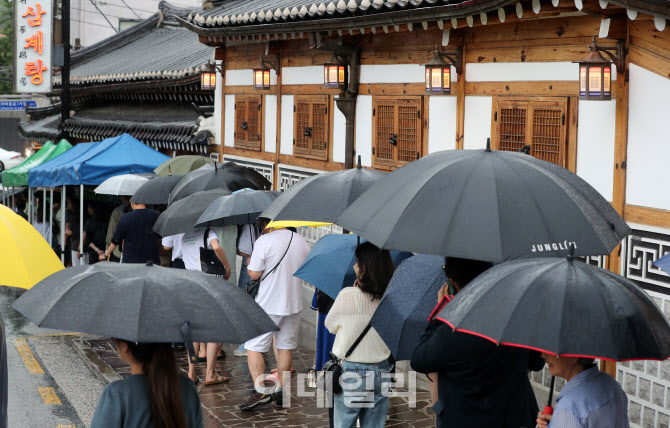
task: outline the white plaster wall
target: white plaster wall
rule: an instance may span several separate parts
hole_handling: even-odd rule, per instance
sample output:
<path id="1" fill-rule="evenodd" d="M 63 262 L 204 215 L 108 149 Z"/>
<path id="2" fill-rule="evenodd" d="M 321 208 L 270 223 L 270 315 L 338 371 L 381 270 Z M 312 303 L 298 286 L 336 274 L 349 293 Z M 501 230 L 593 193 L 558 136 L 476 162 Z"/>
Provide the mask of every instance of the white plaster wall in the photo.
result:
<path id="1" fill-rule="evenodd" d="M 331 106 L 334 112 L 333 135 L 332 143 L 333 145 L 333 162 L 345 162 L 345 151 L 346 129 L 346 121 L 344 116 L 340 110 L 337 107 L 335 103 L 335 97 L 333 97 L 333 103 Z"/>
<path id="2" fill-rule="evenodd" d="M 316 84 L 323 85 L 324 81 L 323 73 L 323 65 L 319 66 L 289 67 L 281 67 L 281 77 L 283 85 Z"/>
<path id="3" fill-rule="evenodd" d="M 453 96 L 429 96 L 429 103 L 428 150 L 429 154 L 437 151 L 455 149 L 456 145 L 455 139 L 456 135 L 456 127 L 457 97 Z"/>
<path id="4" fill-rule="evenodd" d="M 222 111 L 223 103 L 223 84 L 220 84 L 223 80 L 220 72 L 217 69 L 216 74 L 216 83 L 214 101 L 214 115 L 216 134 L 215 132 L 214 140 L 216 145 L 221 145 L 223 140 L 221 115 Z M 222 61 L 216 61 L 217 66 L 221 66 Z"/>
<path id="5" fill-rule="evenodd" d="M 293 95 L 282 95 L 281 104 L 281 116 L 282 120 L 280 148 L 280 154 L 291 155 L 293 154 L 293 119 L 294 97 Z"/>
<path id="6" fill-rule="evenodd" d="M 571 62 L 513 62 L 511 63 L 468 63 L 466 66 L 466 81 L 471 82 L 496 81 L 500 82 L 509 81 L 575 81 L 579 80 L 579 70 L 578 65 Z M 616 69 L 613 65 L 612 76 L 612 80 L 616 80 Z"/>
<path id="7" fill-rule="evenodd" d="M 238 70 L 225 70 L 225 86 L 252 86 L 253 82 L 253 69 L 240 69 Z M 270 81 L 271 85 L 277 85 L 277 76 L 274 70 L 271 70 L 271 74 Z"/>
<path id="8" fill-rule="evenodd" d="M 265 151 L 273 153 L 276 151 L 276 142 L 277 120 L 277 95 L 265 95 L 264 100 L 264 115 L 265 113 L 264 129 Z"/>
<path id="9" fill-rule="evenodd" d="M 235 95 L 225 95 L 225 110 L 224 145 L 230 147 L 234 147 L 234 137 L 235 115 Z"/>
<path id="10" fill-rule="evenodd" d="M 627 204 L 670 210 L 670 192 L 665 190 L 670 164 L 670 102 L 670 80 L 631 63 L 629 70 L 629 111 L 628 134 L 626 200 Z"/>
<path id="11" fill-rule="evenodd" d="M 464 140 L 463 149 L 482 149 L 486 148 L 486 142 L 491 136 L 492 97 L 484 96 L 465 96 L 465 102 L 464 125 Z"/>
<path id="12" fill-rule="evenodd" d="M 360 95 L 357 97 L 356 116 L 356 125 L 355 129 L 356 137 L 356 155 L 361 155 L 361 160 L 362 166 L 370 167 L 372 158 L 372 96 L 366 95 Z"/>
<path id="13" fill-rule="evenodd" d="M 361 65 L 360 78 L 360 83 L 366 84 L 379 83 L 425 83 L 425 69 L 424 65 L 416 64 L 407 64 L 385 65 Z M 457 74 L 454 67 L 451 67 L 451 81 L 457 81 Z"/>
<path id="14" fill-rule="evenodd" d="M 604 198 L 611 202 L 613 198 L 613 179 L 616 111 L 616 100 L 606 101 L 590 101 L 580 100 L 578 108 L 577 166 L 577 174 L 599 191 Z"/>

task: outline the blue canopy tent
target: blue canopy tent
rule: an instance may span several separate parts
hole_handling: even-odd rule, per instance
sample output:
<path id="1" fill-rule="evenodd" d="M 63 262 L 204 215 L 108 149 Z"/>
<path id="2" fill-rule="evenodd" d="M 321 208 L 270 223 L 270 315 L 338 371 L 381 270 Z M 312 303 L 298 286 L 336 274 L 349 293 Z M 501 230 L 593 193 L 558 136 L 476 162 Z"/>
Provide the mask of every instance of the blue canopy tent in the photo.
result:
<path id="1" fill-rule="evenodd" d="M 83 185 L 99 185 L 108 178 L 122 174 L 133 173 L 146 173 L 151 172 L 158 166 L 170 158 L 149 147 L 127 134 L 122 135 L 93 143 L 82 143 L 60 156 L 33 169 L 29 173 L 28 183 L 30 187 L 50 187 L 70 185 L 81 185 L 80 218 L 83 218 Z M 83 244 L 82 222 L 80 222 L 80 246 Z M 62 195 L 62 204 L 65 205 L 63 190 Z"/>

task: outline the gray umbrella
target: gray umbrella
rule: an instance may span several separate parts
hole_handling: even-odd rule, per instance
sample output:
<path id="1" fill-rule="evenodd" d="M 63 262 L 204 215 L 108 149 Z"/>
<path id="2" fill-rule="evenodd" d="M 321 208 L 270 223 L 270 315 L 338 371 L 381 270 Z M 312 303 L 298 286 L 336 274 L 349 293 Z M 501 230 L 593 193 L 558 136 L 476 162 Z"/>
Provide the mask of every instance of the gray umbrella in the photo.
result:
<path id="1" fill-rule="evenodd" d="M 187 321 L 193 341 L 199 342 L 240 343 L 278 328 L 247 293 L 221 278 L 196 271 L 173 269 L 147 264 L 123 264 L 102 262 L 94 265 L 85 265 L 62 270 L 48 277 L 23 294 L 12 306 L 38 326 L 118 338 L 134 342 L 185 342 L 182 329 Z"/>
<path id="2" fill-rule="evenodd" d="M 170 175 L 166 176 L 159 176 L 152 179 L 147 182 L 135 192 L 130 202 L 141 204 L 147 204 L 160 205 L 168 203 L 170 191 L 182 177 L 181 175 Z"/>
<path id="3" fill-rule="evenodd" d="M 336 223 L 383 248 L 498 262 L 515 258 L 567 255 L 570 243 L 576 246 L 575 256 L 609 254 L 631 230 L 623 219 L 595 189 L 575 174 L 557 165 L 514 152 L 488 150 L 447 150 L 428 155 L 393 172 L 373 186 L 337 219 Z"/>
<path id="4" fill-rule="evenodd" d="M 221 189 L 213 190 L 199 192 L 171 204 L 158 218 L 153 228 L 154 232 L 163 237 L 183 233 L 187 233 L 193 230 L 193 226 L 205 210 L 219 197 L 229 195 L 230 191 Z"/>
<path id="5" fill-rule="evenodd" d="M 277 221 L 287 220 L 292 221 L 309 221 L 329 223 L 334 223 L 338 216 L 368 189 L 388 174 L 384 172 L 361 168 L 359 155 L 358 168 L 320 174 L 303 180 L 291 187 L 280 195 L 260 216 Z"/>
<path id="6" fill-rule="evenodd" d="M 244 189 L 227 196 L 223 196 L 215 200 L 205 211 L 200 217 L 194 227 L 221 227 L 235 225 L 251 224 L 255 222 L 259 214 L 269 206 L 279 195 L 279 191 L 264 191 L 258 190 Z"/>

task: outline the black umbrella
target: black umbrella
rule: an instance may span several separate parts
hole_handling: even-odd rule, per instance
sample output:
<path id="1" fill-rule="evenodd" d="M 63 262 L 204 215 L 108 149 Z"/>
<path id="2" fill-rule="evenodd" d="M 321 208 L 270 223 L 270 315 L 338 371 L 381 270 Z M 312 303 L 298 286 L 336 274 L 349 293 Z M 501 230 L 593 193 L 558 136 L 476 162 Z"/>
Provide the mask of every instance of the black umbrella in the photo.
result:
<path id="1" fill-rule="evenodd" d="M 168 203 L 170 192 L 176 184 L 183 176 L 179 175 L 170 175 L 166 176 L 158 176 L 148 181 L 137 190 L 131 199 L 131 203 L 160 205 Z"/>
<path id="2" fill-rule="evenodd" d="M 278 328 L 247 293 L 223 279 L 200 272 L 166 268 L 149 264 L 123 264 L 102 262 L 97 264 L 80 266 L 60 271 L 44 279 L 20 297 L 12 306 L 38 326 L 118 338 L 134 342 L 184 342 L 189 333 L 195 342 L 240 343 Z"/>
<path id="3" fill-rule="evenodd" d="M 664 315 L 645 292 L 633 282 L 609 271 L 568 257 L 533 259 L 506 262 L 493 267 L 475 279 L 437 314 L 437 318 L 462 331 L 480 336 L 499 344 L 524 347 L 560 356 L 579 356 L 620 361 L 636 359 L 667 359 L 670 355 L 670 326 Z"/>
<path id="4" fill-rule="evenodd" d="M 416 255 L 402 262 L 395 271 L 381 301 L 370 322 L 387 346 L 396 360 L 409 360 L 428 324 L 428 320 L 437 302 L 437 293 L 447 280 L 443 268 L 445 258 L 438 256 Z"/>
<path id="5" fill-rule="evenodd" d="M 280 195 L 261 215 L 276 222 L 285 220 L 296 221 L 310 221 L 328 223 L 333 223 L 341 213 L 363 194 L 369 188 L 388 174 L 384 172 L 361 168 L 359 155 L 358 168 L 321 174 L 305 179 L 294 185 Z"/>
<path id="6" fill-rule="evenodd" d="M 179 200 L 171 204 L 158 218 L 153 228 L 154 232 L 163 237 L 184 233 L 188 233 L 194 229 L 194 225 L 205 210 L 219 197 L 229 195 L 231 192 L 227 190 L 219 189 L 199 192 Z"/>
<path id="7" fill-rule="evenodd" d="M 169 204 L 200 191 L 218 189 L 227 189 L 231 191 L 237 191 L 245 188 L 256 189 L 271 189 L 271 183 L 256 171 L 252 169 L 229 162 L 224 164 L 209 164 L 187 174 L 176 184 L 170 194 Z"/>
<path id="8" fill-rule="evenodd" d="M 231 195 L 223 196 L 215 200 L 205 211 L 200 217 L 194 227 L 221 227 L 233 225 L 239 225 L 256 223 L 257 216 L 273 202 L 280 193 L 277 191 L 272 191 L 250 190 L 245 189 L 235 192 Z"/>
<path id="9" fill-rule="evenodd" d="M 580 256 L 609 254 L 631 230 L 623 219 L 595 189 L 575 174 L 559 166 L 516 152 L 493 151 L 488 150 L 451 150 L 434 153 L 406 165 L 390 174 L 368 190 L 337 219 L 337 224 L 384 248 L 497 262 L 526 257 L 566 256 L 570 244 L 576 245 L 575 255 Z"/>

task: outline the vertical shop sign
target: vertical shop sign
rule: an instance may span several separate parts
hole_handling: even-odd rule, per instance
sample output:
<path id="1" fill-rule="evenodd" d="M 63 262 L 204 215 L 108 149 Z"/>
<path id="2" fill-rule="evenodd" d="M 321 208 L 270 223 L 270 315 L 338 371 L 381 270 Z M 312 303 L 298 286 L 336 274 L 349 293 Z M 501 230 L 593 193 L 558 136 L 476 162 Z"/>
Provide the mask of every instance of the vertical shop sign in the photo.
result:
<path id="1" fill-rule="evenodd" d="M 52 79 L 52 68 L 51 64 L 52 50 L 52 43 L 53 7 L 52 0 L 14 0 L 15 46 L 15 90 L 19 93 L 45 93 L 51 91 Z"/>

